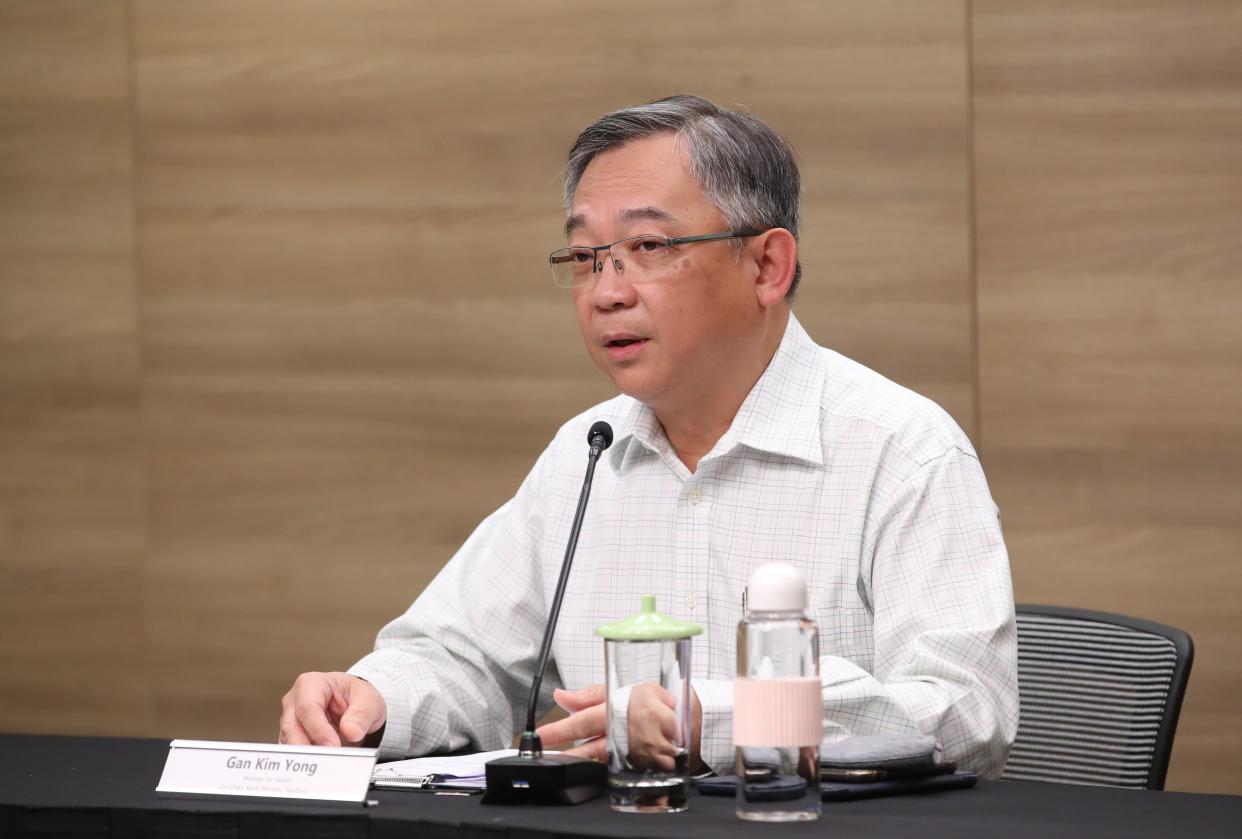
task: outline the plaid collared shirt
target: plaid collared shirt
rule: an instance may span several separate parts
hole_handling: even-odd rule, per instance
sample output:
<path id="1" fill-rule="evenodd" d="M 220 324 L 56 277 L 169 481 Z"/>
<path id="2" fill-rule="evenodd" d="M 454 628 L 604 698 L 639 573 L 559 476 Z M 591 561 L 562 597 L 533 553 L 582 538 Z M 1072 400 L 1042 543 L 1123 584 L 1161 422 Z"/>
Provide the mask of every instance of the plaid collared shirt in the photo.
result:
<path id="1" fill-rule="evenodd" d="M 839 354 L 816 345 L 792 316 L 781 344 L 725 434 L 692 474 L 676 456 L 652 410 L 625 395 L 603 403 L 564 425 L 512 499 L 486 519 L 406 613 L 381 630 L 374 650 L 350 670 L 375 684 L 389 705 L 382 751 L 388 757 L 445 749 L 506 747 L 523 725 L 529 686 L 586 466 L 586 431 L 596 419 L 613 423 L 616 440 L 599 464 L 555 640 L 540 707 L 550 708 L 552 687 L 577 688 L 604 681 L 603 642 L 593 634 L 597 625 L 638 612 L 640 594 L 655 594 L 659 611 L 704 627 L 693 643 L 692 684 L 704 708 L 702 758 L 719 771 L 732 765 L 731 711 L 736 629 L 749 576 L 761 564 L 776 560 L 795 563 L 807 577 L 810 615 L 819 625 L 825 741 L 862 733 L 914 731 L 936 735 L 948 758 L 987 777 L 999 775 L 1017 728 L 1018 702 L 1013 594 L 999 518 L 971 443 L 938 406 Z"/>

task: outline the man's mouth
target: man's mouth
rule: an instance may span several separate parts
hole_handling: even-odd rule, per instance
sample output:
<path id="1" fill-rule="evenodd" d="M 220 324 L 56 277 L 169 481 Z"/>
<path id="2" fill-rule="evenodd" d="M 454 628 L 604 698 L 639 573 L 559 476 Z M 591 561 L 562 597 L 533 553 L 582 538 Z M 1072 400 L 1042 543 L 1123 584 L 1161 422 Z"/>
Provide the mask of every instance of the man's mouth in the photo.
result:
<path id="1" fill-rule="evenodd" d="M 649 339 L 633 335 L 621 334 L 610 337 L 606 335 L 603 345 L 608 356 L 613 362 L 625 362 L 635 359 L 642 351 Z"/>

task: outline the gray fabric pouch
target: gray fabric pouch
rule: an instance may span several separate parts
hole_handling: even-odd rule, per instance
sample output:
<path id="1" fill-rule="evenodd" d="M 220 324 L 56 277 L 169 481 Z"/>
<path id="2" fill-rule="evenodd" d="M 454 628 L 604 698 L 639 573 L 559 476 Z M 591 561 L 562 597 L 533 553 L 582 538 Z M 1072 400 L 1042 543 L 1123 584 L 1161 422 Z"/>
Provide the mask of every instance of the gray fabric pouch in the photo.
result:
<path id="1" fill-rule="evenodd" d="M 839 741 L 823 744 L 820 753 L 820 763 L 822 768 L 846 770 L 874 769 L 893 774 L 932 774 L 941 770 L 942 749 L 935 739 L 929 735 L 906 733 L 891 733 L 853 736 Z"/>

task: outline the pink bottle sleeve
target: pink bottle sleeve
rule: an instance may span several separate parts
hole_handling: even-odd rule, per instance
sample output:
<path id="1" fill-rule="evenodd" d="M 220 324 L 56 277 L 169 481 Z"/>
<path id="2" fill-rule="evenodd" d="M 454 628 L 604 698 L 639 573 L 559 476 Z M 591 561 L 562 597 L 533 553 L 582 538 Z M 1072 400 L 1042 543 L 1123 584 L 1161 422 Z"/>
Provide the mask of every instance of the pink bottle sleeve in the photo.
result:
<path id="1" fill-rule="evenodd" d="M 815 677 L 763 679 L 738 678 L 734 683 L 733 736 L 735 746 L 784 748 L 791 747 L 818 746 L 822 738 L 821 682 Z"/>

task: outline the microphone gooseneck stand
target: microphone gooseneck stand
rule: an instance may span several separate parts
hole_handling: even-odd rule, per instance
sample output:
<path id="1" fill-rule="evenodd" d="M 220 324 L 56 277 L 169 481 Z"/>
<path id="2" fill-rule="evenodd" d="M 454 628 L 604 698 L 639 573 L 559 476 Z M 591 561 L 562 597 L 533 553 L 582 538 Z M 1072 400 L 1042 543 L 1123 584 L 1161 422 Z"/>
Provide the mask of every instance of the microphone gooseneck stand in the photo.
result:
<path id="1" fill-rule="evenodd" d="M 518 755 L 490 761 L 486 766 L 486 787 L 482 804 L 577 804 L 597 797 L 604 791 L 607 781 L 607 770 L 604 764 L 590 759 L 562 754 L 544 755 L 541 741 L 535 730 L 538 697 L 588 500 L 598 456 L 612 444 L 613 432 L 609 423 L 600 421 L 593 424 L 587 436 L 590 447 L 588 464 L 542 643 L 529 699 L 525 728 L 521 736 Z"/>

